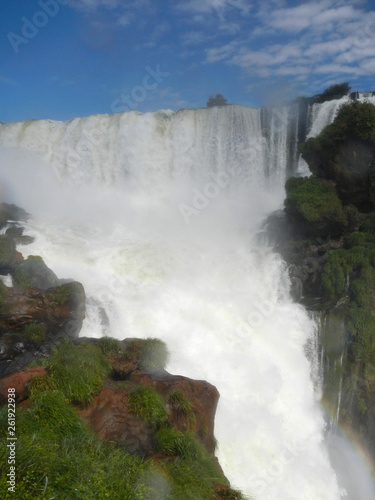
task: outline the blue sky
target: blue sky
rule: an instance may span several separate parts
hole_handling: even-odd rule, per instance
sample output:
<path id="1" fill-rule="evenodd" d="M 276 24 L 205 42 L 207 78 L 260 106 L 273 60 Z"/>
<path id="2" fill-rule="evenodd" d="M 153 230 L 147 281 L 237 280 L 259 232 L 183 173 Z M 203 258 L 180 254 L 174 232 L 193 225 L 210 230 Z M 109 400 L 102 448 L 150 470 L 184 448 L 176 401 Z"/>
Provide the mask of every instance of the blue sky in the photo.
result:
<path id="1" fill-rule="evenodd" d="M 375 90 L 375 1 L 320 0 L 316 1 L 272 0 L 265 1 L 251 0 L 85 0 L 0 0 L 0 85 L 1 99 L 0 122 L 44 118 L 63 120 L 99 113 L 111 113 L 134 109 L 142 112 L 205 106 L 208 96 L 220 92 L 232 103 L 254 106 L 280 103 L 300 95 L 314 95 L 333 83 L 349 81 L 354 90 Z"/>

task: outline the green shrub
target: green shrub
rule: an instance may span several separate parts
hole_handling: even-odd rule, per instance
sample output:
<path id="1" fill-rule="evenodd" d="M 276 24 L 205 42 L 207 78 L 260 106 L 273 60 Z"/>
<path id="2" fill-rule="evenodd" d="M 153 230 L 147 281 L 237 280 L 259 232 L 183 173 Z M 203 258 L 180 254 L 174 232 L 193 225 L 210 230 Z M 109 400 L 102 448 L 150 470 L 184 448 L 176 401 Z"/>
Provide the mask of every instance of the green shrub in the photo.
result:
<path id="1" fill-rule="evenodd" d="M 69 341 L 63 341 L 59 345 L 53 352 L 46 365 L 47 368 L 50 372 L 50 376 L 55 386 L 62 391 L 67 399 L 72 402 L 81 403 L 85 404 L 89 403 L 94 395 L 99 392 L 102 387 L 104 378 L 108 376 L 111 370 L 110 364 L 102 352 L 100 348 L 91 344 L 86 344 L 75 346 Z"/>
<path id="2" fill-rule="evenodd" d="M 348 82 L 345 82 L 340 84 L 334 84 L 324 90 L 322 94 L 315 95 L 312 99 L 312 102 L 321 103 L 335 99 L 339 99 L 344 96 L 348 95 L 350 91 L 350 86 Z"/>
<path id="3" fill-rule="evenodd" d="M 45 339 L 46 333 L 47 330 L 45 324 L 32 323 L 25 326 L 24 332 L 23 332 L 28 339 L 29 340 L 33 343 L 37 343 L 41 342 Z"/>
<path id="4" fill-rule="evenodd" d="M 160 426 L 167 421 L 167 413 L 164 401 L 154 388 L 146 386 L 140 386 L 130 391 L 128 396 L 132 413 L 142 418 L 154 426 Z"/>
<path id="5" fill-rule="evenodd" d="M 328 254 L 322 272 L 322 282 L 324 294 L 328 298 L 340 297 L 344 295 L 347 283 L 347 277 L 351 283 L 355 278 L 359 278 L 366 280 L 367 286 L 371 287 L 371 282 L 373 275 L 373 270 L 375 246 L 370 245 L 357 245 L 353 246 L 349 249 L 345 249 L 331 250 Z M 349 294 L 353 300 L 357 300 L 358 291 L 358 287 L 351 287 Z M 356 237 L 346 239 L 351 244 L 356 242 Z"/>
<path id="6" fill-rule="evenodd" d="M 314 177 L 308 178 L 291 178 L 287 180 L 286 187 L 287 198 L 285 203 L 287 208 L 295 212 L 301 216 L 307 221 L 311 223 L 315 223 L 324 220 L 326 220 L 334 224 L 344 225 L 346 222 L 346 215 L 334 188 L 325 182 Z"/>

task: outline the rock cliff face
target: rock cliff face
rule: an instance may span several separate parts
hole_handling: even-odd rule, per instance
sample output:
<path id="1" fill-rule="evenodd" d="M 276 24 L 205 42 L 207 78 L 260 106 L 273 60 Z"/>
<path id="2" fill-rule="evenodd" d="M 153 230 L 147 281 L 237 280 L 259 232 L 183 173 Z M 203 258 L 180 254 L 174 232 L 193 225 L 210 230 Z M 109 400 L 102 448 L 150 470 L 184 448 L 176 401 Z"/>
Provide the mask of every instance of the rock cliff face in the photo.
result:
<path id="1" fill-rule="evenodd" d="M 79 489 L 81 498 L 126 498 L 149 499 L 160 498 L 181 499 L 242 500 L 242 494 L 231 489 L 215 457 L 214 419 L 219 396 L 217 389 L 206 381 L 198 381 L 170 374 L 164 370 L 168 355 L 165 344 L 157 339 L 104 339 L 77 338 L 85 316 L 85 291 L 80 283 L 59 279 L 37 255 L 26 259 L 16 249 L 16 243 L 29 243 L 19 222 L 29 216 L 13 205 L 0 204 L 0 228 L 7 227 L 4 235 L 0 236 L 0 276 L 10 275 L 14 286 L 10 287 L 0 282 L 0 414 L 5 416 L 10 388 L 17 404 L 17 445 L 21 451 L 17 467 L 17 499 L 41 495 L 75 498 Z M 6 450 L 7 420 L 0 418 L 0 441 Z M 5 497 L 7 490 L 6 480 L 0 480 L 0 496 Z M 126 465 L 114 478 L 110 475 L 123 461 Z M 112 470 L 104 471 L 103 462 L 113 462 Z M 67 463 L 72 463 L 72 470 L 67 470 Z M 43 446 L 44 452 L 40 454 L 38 446 Z M 4 456 L 0 468 L 7 463 Z"/>
<path id="2" fill-rule="evenodd" d="M 321 343 L 324 356 L 325 385 L 323 398 L 342 423 L 357 431 L 375 453 L 375 431 L 373 423 L 373 410 L 375 398 L 375 310 L 374 306 L 375 276 L 375 207 L 374 203 L 375 155 L 375 105 L 357 102 L 342 107 L 333 123 L 324 129 L 319 136 L 302 144 L 301 151 L 313 175 L 309 178 L 290 178 L 286 185 L 285 213 L 274 214 L 268 221 L 271 232 L 277 235 L 275 245 L 289 263 L 294 298 L 320 314 L 323 326 Z M 333 373 L 331 367 L 340 365 L 340 369 Z M 337 398 L 337 393 L 340 389 L 343 393 Z M 340 409 L 336 399 L 341 399 Z"/>

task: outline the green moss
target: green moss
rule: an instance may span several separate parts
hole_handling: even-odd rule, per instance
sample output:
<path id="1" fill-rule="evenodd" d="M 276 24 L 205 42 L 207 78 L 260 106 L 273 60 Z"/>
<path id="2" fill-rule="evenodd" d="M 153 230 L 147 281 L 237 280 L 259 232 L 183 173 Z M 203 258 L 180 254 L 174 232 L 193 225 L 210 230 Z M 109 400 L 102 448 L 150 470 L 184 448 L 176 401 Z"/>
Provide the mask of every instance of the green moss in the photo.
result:
<path id="1" fill-rule="evenodd" d="M 160 426 L 167 422 L 167 413 L 164 401 L 155 389 L 147 386 L 140 386 L 129 392 L 128 396 L 130 404 L 130 408 L 133 413 L 155 426 Z"/>
<path id="2" fill-rule="evenodd" d="M 43 324 L 34 323 L 26 325 L 26 326 L 23 332 L 28 339 L 29 340 L 33 343 L 38 343 L 42 342 L 45 338 L 46 334 L 46 326 Z"/>
<path id="3" fill-rule="evenodd" d="M 313 176 L 309 178 L 291 178 L 287 181 L 286 186 L 287 199 L 286 200 L 286 207 L 303 217 L 307 222 L 314 223 L 324 220 L 326 220 L 334 224 L 344 225 L 346 222 L 346 215 L 334 188 L 330 185 Z"/>
<path id="4" fill-rule="evenodd" d="M 55 350 L 47 362 L 46 367 L 50 372 L 50 376 L 56 388 L 62 391 L 65 396 L 69 401 L 73 402 L 86 404 L 90 402 L 93 396 L 99 392 L 102 387 L 104 378 L 108 376 L 111 370 L 110 364 L 99 348 L 91 344 L 85 344 L 78 346 L 74 346 L 70 341 L 63 341 Z"/>

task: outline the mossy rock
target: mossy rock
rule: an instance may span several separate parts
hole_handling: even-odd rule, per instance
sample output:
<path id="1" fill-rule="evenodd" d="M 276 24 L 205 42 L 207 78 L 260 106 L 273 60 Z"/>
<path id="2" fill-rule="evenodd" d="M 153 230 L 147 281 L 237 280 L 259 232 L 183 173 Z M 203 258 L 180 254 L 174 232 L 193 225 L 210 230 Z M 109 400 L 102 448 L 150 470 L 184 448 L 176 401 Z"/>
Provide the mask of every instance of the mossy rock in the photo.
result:
<path id="1" fill-rule="evenodd" d="M 326 182 L 315 177 L 305 178 L 299 178 L 291 177 L 286 184 L 286 191 L 287 197 L 285 201 L 285 210 L 288 216 L 298 223 L 301 233 L 311 236 L 326 236 L 330 234 L 334 236 L 342 233 L 343 229 L 347 224 L 347 217 L 340 200 L 333 186 Z"/>
<path id="2" fill-rule="evenodd" d="M 40 256 L 29 256 L 27 259 L 17 264 L 13 273 L 14 286 L 31 287 L 46 290 L 59 284 L 59 280 L 55 274 L 44 262 Z"/>
<path id="3" fill-rule="evenodd" d="M 51 300 L 57 304 L 62 306 L 69 303 L 73 304 L 81 301 L 84 297 L 84 292 L 82 284 L 78 282 L 71 282 L 59 285 L 47 291 L 50 300 Z"/>
<path id="4" fill-rule="evenodd" d="M 0 271 L 2 274 L 6 274 L 10 272 L 13 268 L 17 260 L 16 246 L 12 238 L 5 235 L 0 235 Z"/>
<path id="5" fill-rule="evenodd" d="M 0 203 L 0 230 L 7 225 L 8 221 L 26 221 L 30 218 L 30 214 L 29 214 L 24 210 L 14 204 Z"/>

